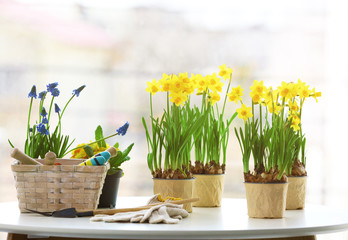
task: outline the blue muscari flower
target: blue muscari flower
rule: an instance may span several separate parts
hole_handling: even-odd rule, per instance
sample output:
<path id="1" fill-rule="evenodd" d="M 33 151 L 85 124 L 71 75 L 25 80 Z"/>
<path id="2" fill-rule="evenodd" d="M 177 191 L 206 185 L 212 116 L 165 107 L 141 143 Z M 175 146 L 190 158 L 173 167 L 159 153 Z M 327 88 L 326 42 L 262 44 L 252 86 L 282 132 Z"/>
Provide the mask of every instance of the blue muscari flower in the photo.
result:
<path id="1" fill-rule="evenodd" d="M 46 91 L 42 91 L 41 93 L 40 91 L 38 98 L 42 100 L 43 100 L 43 99 L 45 96 L 47 92 Z"/>
<path id="2" fill-rule="evenodd" d="M 58 113 L 61 111 L 61 110 L 57 104 L 55 102 L 55 112 Z"/>
<path id="3" fill-rule="evenodd" d="M 118 135 L 124 136 L 126 133 L 129 126 L 129 122 L 127 120 L 127 123 L 123 125 L 123 126 L 118 129 L 117 130 Z"/>
<path id="4" fill-rule="evenodd" d="M 48 123 L 48 119 L 45 117 L 43 117 L 42 122 L 43 124 L 47 124 Z"/>
<path id="5" fill-rule="evenodd" d="M 35 98 L 36 100 L 37 96 L 36 91 L 36 87 L 37 86 L 33 85 L 31 90 L 29 94 L 28 93 L 28 98 Z"/>
<path id="6" fill-rule="evenodd" d="M 51 92 L 52 94 L 52 92 L 58 85 L 58 84 L 56 81 L 55 83 L 51 83 L 47 85 L 47 92 Z"/>
<path id="7" fill-rule="evenodd" d="M 54 88 L 51 92 L 52 96 L 57 97 L 59 96 L 60 92 L 58 89 L 59 88 Z"/>
<path id="8" fill-rule="evenodd" d="M 87 85 L 84 85 L 80 87 L 72 91 L 74 92 L 72 94 L 77 96 L 78 98 L 80 93 L 86 86 Z"/>
<path id="9" fill-rule="evenodd" d="M 44 117 L 48 116 L 47 115 L 47 113 L 44 107 L 43 107 L 41 112 L 41 116 Z"/>
<path id="10" fill-rule="evenodd" d="M 49 131 L 46 129 L 45 124 L 41 123 L 37 126 L 37 131 L 43 135 L 49 135 Z"/>

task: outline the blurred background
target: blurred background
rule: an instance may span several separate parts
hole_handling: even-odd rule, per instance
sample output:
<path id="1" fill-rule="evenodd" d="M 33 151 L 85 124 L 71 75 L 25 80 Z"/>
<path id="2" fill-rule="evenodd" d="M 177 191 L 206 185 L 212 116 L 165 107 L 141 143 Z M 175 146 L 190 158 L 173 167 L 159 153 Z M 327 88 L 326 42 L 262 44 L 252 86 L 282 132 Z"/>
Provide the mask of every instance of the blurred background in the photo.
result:
<path id="1" fill-rule="evenodd" d="M 61 95 L 54 101 L 63 107 L 75 89 L 82 85 L 87 85 L 80 96 L 72 101 L 65 114 L 62 123 L 63 133 L 76 139 L 75 144 L 87 142 L 94 139 L 94 130 L 99 124 L 103 127 L 105 135 L 109 135 L 126 122 L 130 121 L 130 127 L 126 136 L 109 139 L 109 145 L 119 140 L 121 149 L 134 142 L 131 160 L 122 166 L 125 173 L 119 189 L 119 196 L 150 196 L 152 192 L 152 177 L 146 163 L 147 148 L 141 120 L 142 115 L 148 119 L 150 112 L 146 82 L 161 78 L 163 72 L 168 74 L 182 72 L 208 74 L 219 71 L 218 66 L 224 63 L 233 69 L 233 86 L 241 85 L 246 91 L 254 80 L 263 80 L 267 86 L 277 86 L 283 81 L 296 81 L 300 79 L 323 93 L 317 104 L 313 99 L 306 102 L 302 120 L 307 139 L 308 203 L 348 208 L 348 194 L 344 169 L 348 168 L 346 149 L 348 130 L 346 123 L 347 111 L 343 111 L 348 89 L 348 26 L 348 6 L 345 1 L 327 0 L 260 1 L 256 0 L 238 1 L 233 0 L 197 1 L 184 0 L 168 1 L 151 0 L 145 1 L 127 1 L 87 0 L 82 1 L 52 0 L 0 0 L 0 202 L 16 201 L 16 192 L 10 165 L 12 160 L 9 156 L 10 148 L 8 138 L 17 147 L 23 149 L 26 136 L 26 124 L 30 99 L 26 97 L 34 83 L 38 92 L 45 90 L 48 83 L 57 82 Z M 235 135 L 231 132 L 224 197 L 243 198 L 245 194 L 243 184 L 241 155 Z M 317 239 L 348 239 L 348 232 L 319 235 Z M 155 114 L 162 114 L 163 97 L 155 95 Z M 235 103 L 228 103 L 227 116 L 232 115 L 236 109 Z M 34 103 L 33 113 L 37 113 L 38 99 Z M 232 123 L 232 128 L 241 124 L 240 119 Z"/>

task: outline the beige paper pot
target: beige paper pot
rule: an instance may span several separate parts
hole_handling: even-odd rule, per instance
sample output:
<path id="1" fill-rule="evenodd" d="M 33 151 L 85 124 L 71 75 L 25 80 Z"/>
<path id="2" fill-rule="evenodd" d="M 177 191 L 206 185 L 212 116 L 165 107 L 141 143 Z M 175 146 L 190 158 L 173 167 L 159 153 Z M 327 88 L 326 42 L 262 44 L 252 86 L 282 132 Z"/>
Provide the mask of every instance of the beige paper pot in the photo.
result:
<path id="1" fill-rule="evenodd" d="M 303 209 L 305 206 L 306 187 L 307 183 L 307 176 L 301 176 L 297 177 L 288 177 L 289 185 L 287 194 L 286 207 L 287 210 L 292 210 Z"/>
<path id="2" fill-rule="evenodd" d="M 168 197 L 172 197 L 185 199 L 194 197 L 193 196 L 193 184 L 195 180 L 194 178 L 192 179 L 161 179 L 153 178 L 154 185 L 153 188 L 154 194 L 158 194 L 159 192 L 163 198 Z M 183 208 L 187 210 L 188 212 L 192 212 L 192 203 L 186 203 L 188 204 L 184 204 Z"/>
<path id="3" fill-rule="evenodd" d="M 225 174 L 193 174 L 196 179 L 194 182 L 193 195 L 193 197 L 199 197 L 201 201 L 195 202 L 192 205 L 195 207 L 220 207 L 221 203 L 222 195 L 224 187 L 224 180 Z"/>
<path id="4" fill-rule="evenodd" d="M 247 202 L 248 212 L 248 216 L 252 218 L 282 218 L 284 215 L 286 204 L 287 189 L 289 184 L 287 183 L 249 183 L 245 182 L 244 185 L 245 185 Z"/>

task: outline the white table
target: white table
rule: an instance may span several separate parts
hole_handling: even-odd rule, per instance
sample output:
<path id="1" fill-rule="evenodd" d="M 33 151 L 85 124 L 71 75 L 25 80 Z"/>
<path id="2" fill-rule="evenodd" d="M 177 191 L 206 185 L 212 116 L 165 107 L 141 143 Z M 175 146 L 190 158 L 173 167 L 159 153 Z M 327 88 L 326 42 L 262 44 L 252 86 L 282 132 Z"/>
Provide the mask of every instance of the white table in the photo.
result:
<path id="1" fill-rule="evenodd" d="M 141 224 L 117 223 L 89 222 L 89 217 L 81 218 L 60 218 L 46 217 L 34 214 L 20 214 L 16 202 L 6 203 L 0 203 L 0 231 L 35 236 L 47 236 L 81 238 L 126 239 L 247 239 L 270 238 L 305 236 L 313 236 L 317 234 L 327 233 L 348 230 L 348 211 L 345 211 L 322 206 L 309 205 L 303 210 L 286 211 L 284 219 L 252 219 L 247 216 L 246 200 L 242 199 L 223 199 L 221 208 L 193 208 L 193 212 L 188 218 L 184 219 L 178 224 L 171 225 L 167 224 Z M 117 207 L 133 207 L 145 204 L 148 198 L 142 197 L 120 197 L 117 201 Z M 316 239 L 313 237 L 307 239 Z"/>

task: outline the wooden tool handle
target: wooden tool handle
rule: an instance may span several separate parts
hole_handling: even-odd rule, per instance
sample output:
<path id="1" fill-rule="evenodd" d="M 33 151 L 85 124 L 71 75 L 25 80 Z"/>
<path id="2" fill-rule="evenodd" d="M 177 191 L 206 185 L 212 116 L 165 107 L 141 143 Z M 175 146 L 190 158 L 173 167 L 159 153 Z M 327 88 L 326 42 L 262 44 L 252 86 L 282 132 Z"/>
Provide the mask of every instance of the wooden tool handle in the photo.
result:
<path id="1" fill-rule="evenodd" d="M 56 159 L 56 154 L 53 152 L 47 152 L 45 156 L 45 165 L 54 165 L 54 163 Z"/>
<path id="2" fill-rule="evenodd" d="M 18 148 L 14 148 L 11 152 L 11 157 L 19 161 L 23 164 L 36 165 L 42 165 L 41 163 L 33 159 L 24 153 L 19 150 Z"/>
<path id="3" fill-rule="evenodd" d="M 144 210 L 149 209 L 154 206 L 166 204 L 164 203 L 181 204 L 187 203 L 200 201 L 199 200 L 199 198 L 189 198 L 191 199 L 176 200 L 178 201 L 163 202 L 155 204 L 147 205 L 135 208 L 130 208 L 112 209 L 105 209 L 95 210 L 93 211 L 94 215 L 101 214 L 112 215 L 118 213 L 126 212 L 130 212 Z"/>

